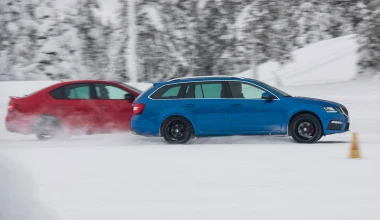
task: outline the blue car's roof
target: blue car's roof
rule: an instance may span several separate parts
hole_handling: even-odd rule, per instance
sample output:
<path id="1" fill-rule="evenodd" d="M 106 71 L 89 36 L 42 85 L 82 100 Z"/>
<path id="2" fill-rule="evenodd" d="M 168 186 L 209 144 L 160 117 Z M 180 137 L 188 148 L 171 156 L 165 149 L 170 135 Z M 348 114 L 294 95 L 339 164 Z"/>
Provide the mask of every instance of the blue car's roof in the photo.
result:
<path id="1" fill-rule="evenodd" d="M 248 82 L 252 82 L 259 85 L 259 86 L 263 87 L 268 90 L 277 95 L 286 96 L 290 97 L 290 95 L 278 89 L 263 82 L 254 79 L 242 77 L 223 75 L 213 75 L 211 76 L 194 76 L 175 78 L 161 82 L 154 82 L 153 85 L 155 86 L 159 86 L 178 83 L 194 82 L 208 80 L 239 80 Z"/>
<path id="2" fill-rule="evenodd" d="M 218 76 L 214 75 L 212 76 L 194 76 L 175 78 L 165 81 L 152 83 L 155 84 L 168 84 L 182 82 L 190 82 L 208 80 L 212 79 L 213 80 L 231 80 L 236 79 L 253 80 L 241 77 L 231 76 L 222 75 Z"/>

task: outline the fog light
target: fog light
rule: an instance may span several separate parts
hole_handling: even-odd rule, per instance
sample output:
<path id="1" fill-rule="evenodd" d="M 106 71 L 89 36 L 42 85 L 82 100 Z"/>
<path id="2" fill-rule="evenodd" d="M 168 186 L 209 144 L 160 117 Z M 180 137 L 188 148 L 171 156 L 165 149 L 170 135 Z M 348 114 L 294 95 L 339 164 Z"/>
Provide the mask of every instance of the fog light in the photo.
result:
<path id="1" fill-rule="evenodd" d="M 340 121 L 331 121 L 331 123 L 336 124 L 344 124 Z"/>

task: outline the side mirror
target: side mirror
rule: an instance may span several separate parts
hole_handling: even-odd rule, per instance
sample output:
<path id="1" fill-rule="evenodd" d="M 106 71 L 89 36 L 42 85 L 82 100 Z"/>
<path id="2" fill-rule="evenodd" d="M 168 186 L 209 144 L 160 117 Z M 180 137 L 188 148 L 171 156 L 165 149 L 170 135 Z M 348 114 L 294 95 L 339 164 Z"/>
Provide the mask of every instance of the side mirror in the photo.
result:
<path id="1" fill-rule="evenodd" d="M 135 96 L 131 94 L 125 94 L 125 100 L 127 100 L 131 101 L 135 100 Z"/>
<path id="2" fill-rule="evenodd" d="M 273 100 L 274 98 L 274 96 L 267 92 L 265 92 L 263 93 L 261 98 L 267 100 Z"/>

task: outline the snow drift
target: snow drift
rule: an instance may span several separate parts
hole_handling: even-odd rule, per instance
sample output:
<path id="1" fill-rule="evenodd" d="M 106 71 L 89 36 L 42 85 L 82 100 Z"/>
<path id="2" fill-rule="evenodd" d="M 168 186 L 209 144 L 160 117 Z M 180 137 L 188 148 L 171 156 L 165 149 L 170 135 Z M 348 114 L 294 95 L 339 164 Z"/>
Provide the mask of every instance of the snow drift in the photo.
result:
<path id="1" fill-rule="evenodd" d="M 358 56 L 356 53 L 358 46 L 356 42 L 355 35 L 348 35 L 311 44 L 293 52 L 293 61 L 281 67 L 278 63 L 272 62 L 268 62 L 258 66 L 258 79 L 272 85 L 278 85 L 279 81 L 285 85 L 297 85 L 317 83 L 334 82 L 348 81 L 355 78 L 357 70 L 357 64 Z M 247 71 L 237 74 L 237 76 L 252 78 L 252 70 L 247 70 Z"/>

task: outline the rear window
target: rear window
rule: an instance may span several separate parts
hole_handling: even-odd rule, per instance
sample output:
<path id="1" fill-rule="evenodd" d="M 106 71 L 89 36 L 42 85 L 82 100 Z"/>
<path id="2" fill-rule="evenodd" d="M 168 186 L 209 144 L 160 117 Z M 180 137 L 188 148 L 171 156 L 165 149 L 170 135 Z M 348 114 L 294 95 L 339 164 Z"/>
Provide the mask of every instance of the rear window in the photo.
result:
<path id="1" fill-rule="evenodd" d="M 160 88 L 156 91 L 150 96 L 153 99 L 168 99 L 179 98 L 180 91 L 182 84 L 176 84 L 172 85 L 167 85 Z"/>
<path id="2" fill-rule="evenodd" d="M 58 88 L 50 92 L 50 95 L 55 99 L 63 99 L 63 93 L 64 95 L 63 90 L 64 87 L 59 87 L 61 88 Z"/>

